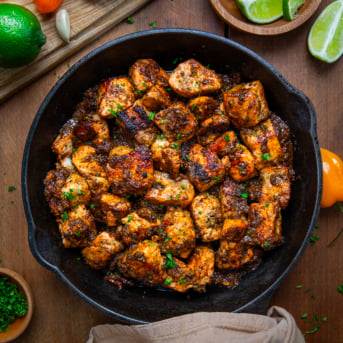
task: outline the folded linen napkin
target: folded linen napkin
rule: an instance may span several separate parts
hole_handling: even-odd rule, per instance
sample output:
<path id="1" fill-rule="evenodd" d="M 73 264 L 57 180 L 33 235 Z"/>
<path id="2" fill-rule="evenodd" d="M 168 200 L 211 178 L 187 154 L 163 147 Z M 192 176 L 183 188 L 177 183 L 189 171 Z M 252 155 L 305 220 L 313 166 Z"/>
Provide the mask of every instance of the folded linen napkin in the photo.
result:
<path id="1" fill-rule="evenodd" d="M 87 343 L 111 343 L 115 342 L 126 343 L 206 343 L 210 342 L 223 343 L 304 343 L 304 339 L 291 314 L 281 307 L 273 306 L 268 311 L 266 316 L 262 315 L 241 313 L 207 312 L 202 312 L 184 315 L 171 318 L 150 324 L 138 325 L 107 324 L 96 326 L 91 329 Z"/>

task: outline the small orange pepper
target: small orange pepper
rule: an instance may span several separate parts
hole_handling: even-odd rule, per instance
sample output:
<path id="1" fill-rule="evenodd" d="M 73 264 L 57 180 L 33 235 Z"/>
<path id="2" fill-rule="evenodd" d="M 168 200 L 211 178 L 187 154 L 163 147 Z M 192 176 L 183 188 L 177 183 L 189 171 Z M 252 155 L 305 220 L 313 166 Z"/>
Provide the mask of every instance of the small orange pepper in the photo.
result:
<path id="1" fill-rule="evenodd" d="M 323 190 L 321 203 L 321 207 L 329 207 L 338 202 L 343 201 L 343 162 L 341 158 L 334 153 L 328 150 L 321 148 L 322 163 L 323 169 Z"/>
<path id="2" fill-rule="evenodd" d="M 63 0 L 34 0 L 36 7 L 40 14 L 50 13 L 54 11 L 59 7 Z"/>

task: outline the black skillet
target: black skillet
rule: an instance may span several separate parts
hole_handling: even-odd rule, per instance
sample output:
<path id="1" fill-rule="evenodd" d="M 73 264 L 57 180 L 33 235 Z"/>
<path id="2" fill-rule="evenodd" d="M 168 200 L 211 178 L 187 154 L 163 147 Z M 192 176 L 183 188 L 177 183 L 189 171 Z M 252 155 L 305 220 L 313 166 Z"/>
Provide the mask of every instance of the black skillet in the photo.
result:
<path id="1" fill-rule="evenodd" d="M 292 86 L 267 62 L 250 50 L 230 40 L 211 34 L 199 31 L 179 29 L 161 29 L 132 34 L 105 44 L 80 60 L 59 80 L 44 100 L 34 120 L 28 136 L 23 157 L 22 174 L 23 199 L 28 223 L 28 237 L 31 250 L 38 262 L 53 272 L 79 296 L 90 304 L 121 321 L 132 323 L 152 322 L 182 314 L 204 311 L 223 311 L 265 313 L 273 293 L 300 258 L 308 242 L 319 213 L 322 183 L 320 152 L 316 134 L 316 115 L 310 100 L 301 92 Z M 177 57 L 179 61 L 192 57 L 221 73 L 225 73 L 228 65 L 241 73 L 245 80 L 261 80 L 265 88 L 268 102 L 272 111 L 279 115 L 289 126 L 293 135 L 295 148 L 294 163 L 297 179 L 292 185 L 292 197 L 288 207 L 283 214 L 283 231 L 286 243 L 281 247 L 267 253 L 258 269 L 246 275 L 235 289 L 212 287 L 204 294 L 189 293 L 181 294 L 140 287 L 118 290 L 109 282 L 105 281 L 101 272 L 93 270 L 78 258 L 81 252 L 76 249 L 66 249 L 62 246 L 56 222 L 48 207 L 43 194 L 43 180 L 47 172 L 54 168 L 55 158 L 50 147 L 63 123 L 71 116 L 77 103 L 81 101 L 84 91 L 100 82 L 103 78 L 126 74 L 129 67 L 139 58 L 153 58 L 167 70 L 172 70 L 175 66 L 174 62 Z"/>

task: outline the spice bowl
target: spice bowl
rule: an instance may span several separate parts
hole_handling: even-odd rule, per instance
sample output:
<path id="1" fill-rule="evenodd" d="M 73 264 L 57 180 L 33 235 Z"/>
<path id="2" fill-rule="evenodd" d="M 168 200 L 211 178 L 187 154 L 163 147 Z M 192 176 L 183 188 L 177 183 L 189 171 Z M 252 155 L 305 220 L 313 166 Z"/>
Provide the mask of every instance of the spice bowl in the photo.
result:
<path id="1" fill-rule="evenodd" d="M 0 278 L 5 277 L 9 280 L 8 281 L 18 286 L 18 291 L 24 295 L 27 303 L 27 313 L 23 317 L 19 317 L 10 325 L 8 330 L 4 332 L 0 332 L 0 343 L 10 342 L 17 338 L 25 331 L 29 324 L 31 320 L 34 306 L 32 293 L 30 287 L 23 277 L 14 271 L 6 268 L 0 268 Z"/>

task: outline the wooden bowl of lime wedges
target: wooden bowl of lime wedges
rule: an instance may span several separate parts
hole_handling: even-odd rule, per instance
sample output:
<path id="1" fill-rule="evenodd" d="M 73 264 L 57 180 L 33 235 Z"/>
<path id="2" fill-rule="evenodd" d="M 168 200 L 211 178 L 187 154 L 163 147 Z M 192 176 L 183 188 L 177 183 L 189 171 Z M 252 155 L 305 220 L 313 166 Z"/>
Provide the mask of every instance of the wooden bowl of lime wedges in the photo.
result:
<path id="1" fill-rule="evenodd" d="M 26 281 L 19 274 L 12 270 L 4 268 L 0 268 L 0 314 L 1 312 L 0 321 L 0 343 L 10 342 L 19 337 L 25 330 L 28 326 L 31 320 L 33 311 L 33 299 L 30 287 Z"/>
<path id="2" fill-rule="evenodd" d="M 257 0 L 253 1 L 249 0 L 210 0 L 213 7 L 222 20 L 239 30 L 257 35 L 279 35 L 290 31 L 298 27 L 308 20 L 314 14 L 322 0 Z"/>

